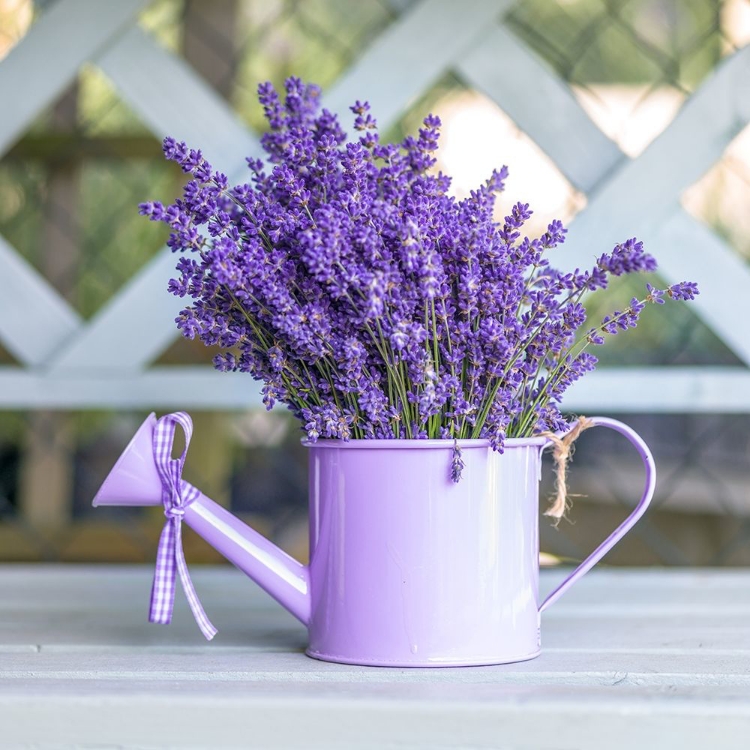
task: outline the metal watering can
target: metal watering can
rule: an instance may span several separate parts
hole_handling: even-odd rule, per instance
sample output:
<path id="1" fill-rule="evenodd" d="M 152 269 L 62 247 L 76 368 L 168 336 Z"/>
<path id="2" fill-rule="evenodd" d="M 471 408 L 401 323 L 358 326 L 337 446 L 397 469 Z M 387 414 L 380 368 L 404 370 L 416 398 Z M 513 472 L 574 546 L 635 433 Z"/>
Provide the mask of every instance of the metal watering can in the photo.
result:
<path id="1" fill-rule="evenodd" d="M 164 505 L 167 520 L 160 540 L 151 603 L 151 622 L 169 623 L 178 573 L 197 622 L 208 639 L 216 634 L 193 589 L 182 552 L 181 525 L 183 521 L 309 628 L 308 655 L 324 660 L 362 665 L 431 667 L 499 664 L 533 658 L 540 653 L 540 614 L 602 558 L 623 537 L 646 510 L 655 488 L 655 468 L 649 449 L 635 431 L 615 420 L 595 416 L 589 421 L 623 433 L 637 449 L 647 471 L 643 496 L 628 518 L 541 603 L 538 590 L 539 567 L 538 494 L 542 453 L 551 443 L 546 437 L 508 439 L 502 455 L 492 450 L 487 440 L 459 440 L 464 466 L 462 481 L 454 483 L 447 472 L 454 445 L 453 440 L 322 440 L 306 444 L 309 450 L 310 565 L 301 564 L 181 478 L 192 429 L 189 415 L 179 412 L 157 419 L 153 413 L 143 423 L 97 493 L 93 505 L 137 506 Z M 184 429 L 186 446 L 180 458 L 171 458 L 175 428 Z"/>

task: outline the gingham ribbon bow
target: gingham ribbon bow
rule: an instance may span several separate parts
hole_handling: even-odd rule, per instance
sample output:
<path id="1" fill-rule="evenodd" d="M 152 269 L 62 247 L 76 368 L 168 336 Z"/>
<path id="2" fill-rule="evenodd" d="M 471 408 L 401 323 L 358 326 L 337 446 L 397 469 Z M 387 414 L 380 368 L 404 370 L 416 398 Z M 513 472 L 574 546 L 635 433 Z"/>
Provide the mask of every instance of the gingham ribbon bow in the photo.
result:
<path id="1" fill-rule="evenodd" d="M 162 482 L 162 497 L 165 515 L 167 519 L 160 537 L 150 603 L 149 622 L 167 624 L 171 622 L 176 588 L 176 571 L 178 571 L 186 597 L 198 625 L 206 638 L 211 641 L 217 631 L 208 618 L 199 601 L 188 572 L 183 550 L 181 533 L 183 516 L 188 505 L 199 497 L 200 492 L 181 478 L 187 451 L 192 435 L 192 420 L 186 412 L 174 412 L 158 419 L 153 434 L 153 447 L 156 466 Z M 171 457 L 176 425 L 181 426 L 185 434 L 185 449 L 177 460 Z"/>

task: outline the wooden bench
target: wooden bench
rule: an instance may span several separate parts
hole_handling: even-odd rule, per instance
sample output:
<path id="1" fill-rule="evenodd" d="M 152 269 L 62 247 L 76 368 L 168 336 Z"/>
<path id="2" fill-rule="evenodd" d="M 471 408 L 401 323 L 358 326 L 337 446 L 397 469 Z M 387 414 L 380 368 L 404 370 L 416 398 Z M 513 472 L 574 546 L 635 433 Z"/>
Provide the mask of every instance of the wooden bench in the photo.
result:
<path id="1" fill-rule="evenodd" d="M 589 749 L 650 748 L 750 748 L 750 571 L 600 569 L 593 572 L 542 617 L 543 654 L 536 660 L 507 666 L 422 670 L 363 668 L 319 662 L 304 656 L 305 630 L 241 573 L 229 567 L 193 568 L 191 572 L 203 604 L 220 633 L 211 644 L 202 639 L 180 592 L 172 626 L 149 625 L 147 615 L 152 570 L 146 567 L 0 565 L 0 747 L 69 748 L 350 748 L 378 750 L 416 748 Z M 562 573 L 550 570 L 542 574 L 542 589 L 549 590 Z"/>

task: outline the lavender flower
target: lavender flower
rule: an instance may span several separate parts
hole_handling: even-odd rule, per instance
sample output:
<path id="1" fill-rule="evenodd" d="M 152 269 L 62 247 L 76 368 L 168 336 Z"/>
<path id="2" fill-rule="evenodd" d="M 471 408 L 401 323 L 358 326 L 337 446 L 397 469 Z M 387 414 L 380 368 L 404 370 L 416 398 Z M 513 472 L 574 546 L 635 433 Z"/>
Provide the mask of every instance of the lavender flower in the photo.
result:
<path id="1" fill-rule="evenodd" d="M 458 483 L 460 481 L 465 464 L 462 458 L 462 454 L 459 446 L 457 440 L 454 440 L 452 455 L 450 474 L 451 479 L 454 483 Z"/>
<path id="2" fill-rule="evenodd" d="M 552 267 L 546 254 L 564 243 L 566 230 L 559 220 L 552 221 L 540 238 L 527 237 L 523 230 L 532 213 L 527 203 L 517 203 L 501 223 L 495 220 L 495 200 L 509 174 L 504 166 L 462 201 L 449 195 L 450 178 L 433 171 L 441 121 L 430 114 L 417 134 L 398 144 L 383 144 L 367 102 L 355 102 L 355 138 L 348 140 L 335 115 L 319 108 L 319 88 L 290 77 L 283 99 L 270 84 L 259 85 L 258 96 L 270 128 L 262 139 L 269 165 L 250 158 L 248 182 L 234 186 L 208 163 L 202 153 L 168 137 L 163 152 L 190 176 L 181 198 L 168 207 L 156 201 L 140 204 L 142 215 L 170 226 L 169 247 L 181 254 L 168 291 L 190 301 L 176 321 L 183 335 L 222 349 L 213 361 L 218 370 L 246 372 L 261 383 L 267 409 L 283 402 L 299 420 L 309 439 L 439 438 L 454 441 L 450 477 L 457 482 L 464 467 L 457 439 L 484 438 L 501 451 L 506 437 L 525 436 L 566 427 L 558 406 L 567 387 L 593 369 L 597 359 L 587 350 L 636 325 L 647 303 L 692 299 L 699 293 L 694 282 L 681 282 L 662 290 L 647 285 L 645 295 L 593 325 L 586 322 L 585 296 L 607 287 L 612 277 L 656 270 L 656 262 L 633 237 L 600 256 L 592 269 L 564 273 Z"/>
<path id="3" fill-rule="evenodd" d="M 697 285 L 695 282 L 690 282 L 684 281 L 677 284 L 670 286 L 666 291 L 669 297 L 676 300 L 693 300 L 699 293 Z"/>

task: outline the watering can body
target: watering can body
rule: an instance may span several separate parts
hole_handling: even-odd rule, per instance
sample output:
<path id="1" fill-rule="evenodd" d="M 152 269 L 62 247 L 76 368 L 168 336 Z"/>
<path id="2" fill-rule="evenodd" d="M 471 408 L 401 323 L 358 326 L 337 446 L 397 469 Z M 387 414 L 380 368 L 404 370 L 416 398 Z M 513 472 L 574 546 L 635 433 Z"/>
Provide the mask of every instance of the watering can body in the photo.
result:
<path id="1" fill-rule="evenodd" d="M 542 453 L 549 441 L 544 437 L 507 440 L 503 455 L 495 452 L 484 439 L 459 441 L 465 466 L 461 482 L 452 482 L 448 469 L 454 441 L 434 440 L 324 440 L 309 444 L 310 565 L 302 565 L 201 493 L 186 507 L 182 520 L 304 623 L 309 631 L 308 655 L 324 660 L 366 665 L 427 667 L 498 664 L 536 657 L 540 648 L 540 612 L 599 560 L 633 525 L 651 499 L 654 481 L 653 463 L 647 448 L 625 425 L 601 418 L 598 422 L 624 433 L 638 447 L 648 472 L 643 498 L 628 519 L 542 603 L 538 591 L 538 492 Z M 149 447 L 156 418 L 148 417 L 95 498 L 94 505 L 159 505 L 162 495 Z"/>

